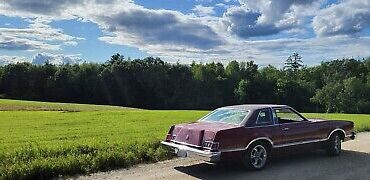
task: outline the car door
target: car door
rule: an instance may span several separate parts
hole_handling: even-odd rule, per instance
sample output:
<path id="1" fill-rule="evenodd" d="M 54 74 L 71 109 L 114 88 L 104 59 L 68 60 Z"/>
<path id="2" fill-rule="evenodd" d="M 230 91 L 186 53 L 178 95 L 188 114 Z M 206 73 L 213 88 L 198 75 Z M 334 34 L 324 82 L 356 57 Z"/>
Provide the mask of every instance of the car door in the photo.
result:
<path id="1" fill-rule="evenodd" d="M 276 134 L 280 134 L 280 141 L 278 146 L 282 146 L 294 144 L 298 144 L 310 141 L 316 139 L 315 132 L 313 131 L 314 127 L 311 127 L 313 124 L 302 116 L 297 113 L 297 112 L 290 108 L 276 108 L 278 109 L 274 109 L 274 116 L 278 125 L 278 126 L 275 127 Z"/>

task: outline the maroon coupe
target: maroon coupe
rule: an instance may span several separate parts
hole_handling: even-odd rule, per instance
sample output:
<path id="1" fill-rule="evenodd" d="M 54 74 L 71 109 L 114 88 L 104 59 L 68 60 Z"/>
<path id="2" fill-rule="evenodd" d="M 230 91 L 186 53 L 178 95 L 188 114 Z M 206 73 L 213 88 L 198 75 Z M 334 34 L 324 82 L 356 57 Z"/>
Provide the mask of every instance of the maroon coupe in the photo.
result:
<path id="1" fill-rule="evenodd" d="M 285 148 L 293 148 L 304 149 L 309 145 L 325 148 L 326 152 L 332 156 L 338 156 L 341 152 L 341 143 L 348 140 L 355 138 L 354 125 L 352 121 L 332 120 L 307 119 L 295 110 L 287 105 L 237 105 L 218 108 L 194 123 L 174 125 L 170 129 L 165 141 L 160 142 L 164 145 L 169 146 L 179 157 L 194 157 L 202 159 L 209 162 L 216 162 L 221 160 L 236 159 L 242 160 L 243 164 L 252 169 L 257 170 L 264 168 L 271 154 Z"/>

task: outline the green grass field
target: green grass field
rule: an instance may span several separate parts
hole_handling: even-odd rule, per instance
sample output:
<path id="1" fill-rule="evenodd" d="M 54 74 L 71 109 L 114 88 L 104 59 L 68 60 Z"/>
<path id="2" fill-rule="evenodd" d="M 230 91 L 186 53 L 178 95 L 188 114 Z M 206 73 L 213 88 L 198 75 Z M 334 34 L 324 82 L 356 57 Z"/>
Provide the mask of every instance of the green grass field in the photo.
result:
<path id="1" fill-rule="evenodd" d="M 303 113 L 304 116 L 308 118 L 328 119 L 329 120 L 349 120 L 354 122 L 355 124 L 355 131 L 358 132 L 370 131 L 370 115 L 368 114 L 348 114 L 332 113 L 328 114 L 324 113 Z"/>
<path id="2" fill-rule="evenodd" d="M 164 138 L 170 126 L 177 123 L 193 121 L 204 115 L 207 111 L 157 111 L 126 108 L 111 106 L 80 105 L 72 104 L 8 100 L 0 100 L 0 142 L 0 179 L 31 179 L 45 177 L 51 177 L 59 175 L 69 175 L 92 172 L 120 167 L 127 167 L 138 163 L 153 162 L 170 158 L 166 151 L 159 145 L 159 141 Z"/>
<path id="3" fill-rule="evenodd" d="M 91 111 L 108 111 L 119 110 L 136 109 L 134 108 L 129 108 L 116 106 L 98 105 L 81 104 L 65 103 L 54 103 L 46 102 L 28 101 L 16 100 L 0 99 L 0 111 L 66 111 L 70 112 Z"/>
<path id="4" fill-rule="evenodd" d="M 178 123 L 195 121 L 208 111 L 160 111 L 135 109 L 112 106 L 79 105 L 73 104 L 36 102 L 26 101 L 0 100 L 0 179 L 27 179 L 51 177 L 61 175 L 69 175 L 93 172 L 121 167 L 127 167 L 140 163 L 153 162 L 170 158 L 166 151 L 159 145 L 159 141 L 164 138 L 170 126 Z M 370 130 L 370 115 L 334 114 L 304 114 L 309 118 L 343 119 L 354 120 L 357 131 Z"/>

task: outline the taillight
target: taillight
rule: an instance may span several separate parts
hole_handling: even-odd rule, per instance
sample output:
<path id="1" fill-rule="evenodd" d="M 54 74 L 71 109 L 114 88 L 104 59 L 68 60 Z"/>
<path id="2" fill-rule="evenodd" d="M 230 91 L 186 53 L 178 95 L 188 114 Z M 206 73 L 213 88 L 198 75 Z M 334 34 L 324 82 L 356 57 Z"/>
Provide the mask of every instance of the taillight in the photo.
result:
<path id="1" fill-rule="evenodd" d="M 204 141 L 202 145 L 203 148 L 211 150 L 218 150 L 219 146 L 219 143 L 218 142 L 208 141 Z"/>
<path id="2" fill-rule="evenodd" d="M 175 139 L 176 137 L 176 135 L 171 134 L 167 134 L 166 139 L 166 141 L 170 141 Z"/>
<path id="3" fill-rule="evenodd" d="M 175 139 L 176 135 L 173 134 L 174 126 L 170 126 L 172 127 L 170 128 L 166 137 L 166 141 L 170 141 Z"/>
<path id="4" fill-rule="evenodd" d="M 168 132 L 166 137 L 166 141 L 170 141 L 174 139 L 175 139 L 176 135 L 171 134 L 173 133 L 173 128 L 174 130 L 175 126 L 171 126 L 170 130 Z"/>

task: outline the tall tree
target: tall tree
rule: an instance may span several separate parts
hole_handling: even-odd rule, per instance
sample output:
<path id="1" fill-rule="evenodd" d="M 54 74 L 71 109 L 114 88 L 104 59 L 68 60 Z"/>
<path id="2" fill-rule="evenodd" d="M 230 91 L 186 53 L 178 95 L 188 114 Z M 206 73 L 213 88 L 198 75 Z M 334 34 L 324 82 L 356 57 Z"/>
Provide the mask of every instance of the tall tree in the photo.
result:
<path id="1" fill-rule="evenodd" d="M 301 67 L 303 67 L 302 57 L 297 53 L 293 53 L 292 55 L 287 58 L 285 64 L 284 69 L 293 71 L 294 72 L 298 71 Z"/>
<path id="2" fill-rule="evenodd" d="M 110 65 L 117 64 L 122 64 L 125 59 L 124 56 L 118 53 L 113 55 L 112 55 L 110 59 L 110 60 L 107 61 L 107 64 L 112 64 Z"/>

